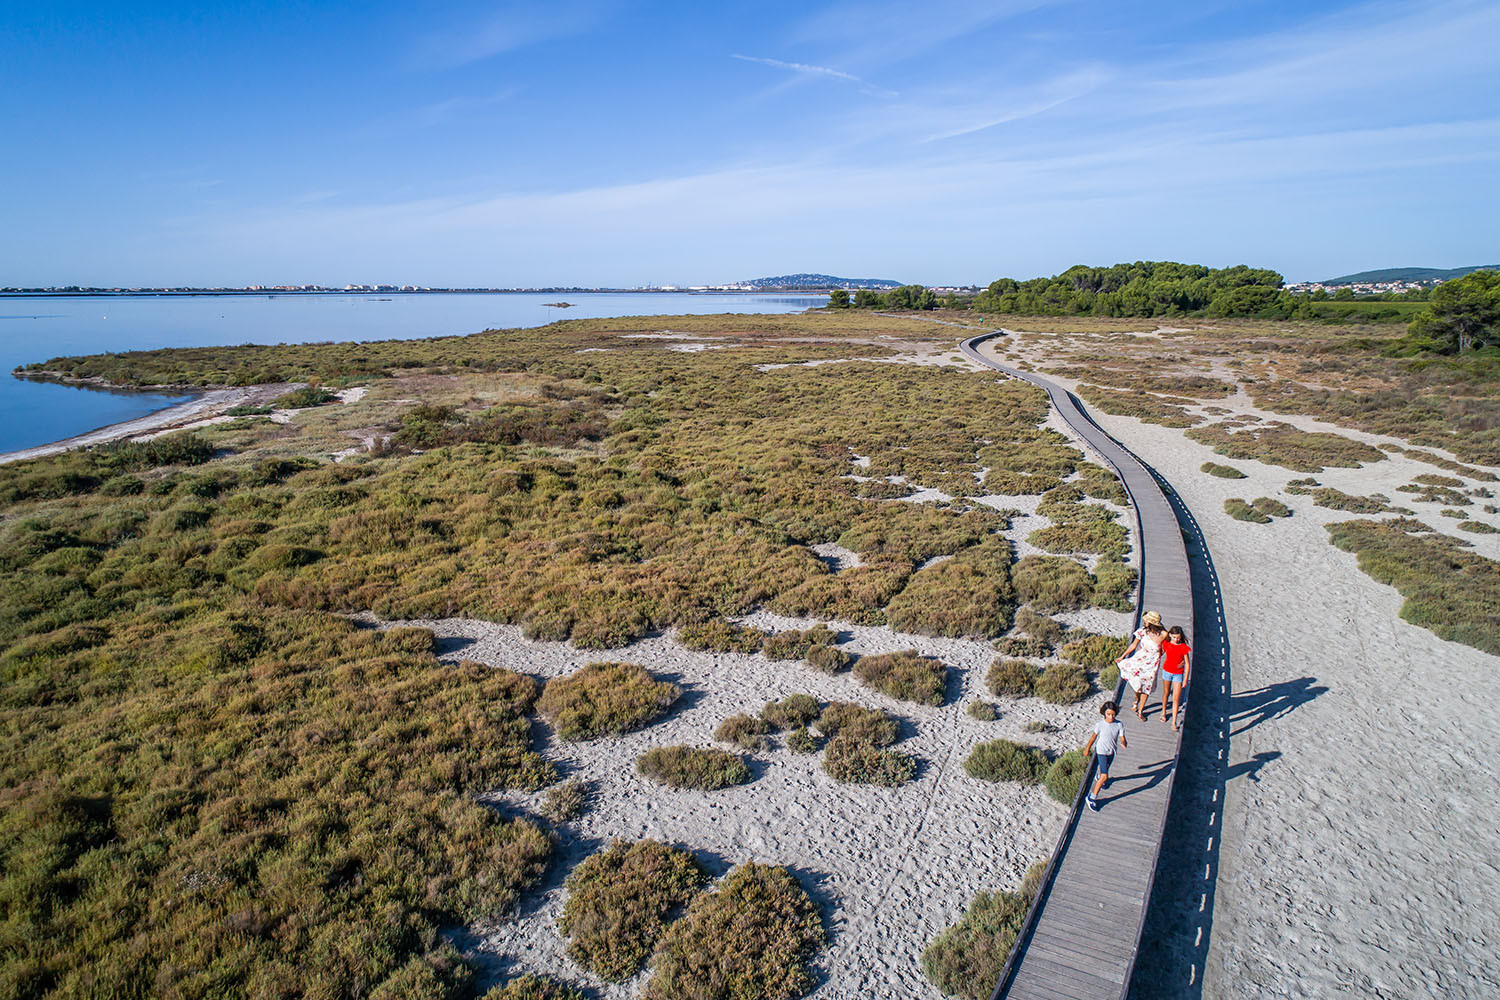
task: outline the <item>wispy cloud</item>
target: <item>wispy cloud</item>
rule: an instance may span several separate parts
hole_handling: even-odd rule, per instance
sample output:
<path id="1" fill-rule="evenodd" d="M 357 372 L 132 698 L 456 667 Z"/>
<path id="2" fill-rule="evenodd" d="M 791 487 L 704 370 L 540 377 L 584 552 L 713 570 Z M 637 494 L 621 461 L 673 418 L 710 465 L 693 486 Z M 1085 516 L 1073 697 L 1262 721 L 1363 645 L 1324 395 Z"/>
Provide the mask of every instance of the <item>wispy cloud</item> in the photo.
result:
<path id="1" fill-rule="evenodd" d="M 862 78 L 851 73 L 825 66 L 780 60 L 775 58 L 751 56 L 735 53 L 730 58 L 746 62 L 758 64 L 785 71 L 802 78 L 822 77 L 855 84 L 865 93 L 886 97 L 896 97 L 896 92 L 875 86 Z"/>
<path id="2" fill-rule="evenodd" d="M 614 12 L 615 0 L 556 0 L 544 3 L 535 0 L 502 4 L 502 10 L 487 19 L 457 24 L 427 36 L 418 43 L 414 54 L 415 62 L 427 68 L 447 69 L 458 67 L 537 44 L 590 31 L 602 24 Z"/>

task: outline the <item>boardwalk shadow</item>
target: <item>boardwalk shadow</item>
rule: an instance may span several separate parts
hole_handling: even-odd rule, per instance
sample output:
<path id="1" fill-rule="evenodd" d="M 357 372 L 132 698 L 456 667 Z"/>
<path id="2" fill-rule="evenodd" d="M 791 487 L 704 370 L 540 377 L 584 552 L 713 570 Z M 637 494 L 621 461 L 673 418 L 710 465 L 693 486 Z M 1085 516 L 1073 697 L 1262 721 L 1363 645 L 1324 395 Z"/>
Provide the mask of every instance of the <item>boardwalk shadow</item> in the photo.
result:
<path id="1" fill-rule="evenodd" d="M 1216 570 L 1195 518 L 1172 489 L 1157 476 L 1181 526 L 1189 562 L 1194 608 L 1193 671 L 1185 706 L 1183 738 L 1164 834 L 1164 840 L 1141 939 L 1152 944 L 1137 960 L 1127 994 L 1133 1000 L 1168 998 L 1200 999 L 1203 993 L 1203 972 L 1212 938 L 1225 784 L 1236 777 L 1251 777 L 1280 754 L 1268 753 L 1229 769 L 1229 719 L 1240 709 L 1254 722 L 1292 708 L 1313 696 L 1311 685 L 1267 692 L 1237 704 L 1232 697 L 1230 646 Z"/>

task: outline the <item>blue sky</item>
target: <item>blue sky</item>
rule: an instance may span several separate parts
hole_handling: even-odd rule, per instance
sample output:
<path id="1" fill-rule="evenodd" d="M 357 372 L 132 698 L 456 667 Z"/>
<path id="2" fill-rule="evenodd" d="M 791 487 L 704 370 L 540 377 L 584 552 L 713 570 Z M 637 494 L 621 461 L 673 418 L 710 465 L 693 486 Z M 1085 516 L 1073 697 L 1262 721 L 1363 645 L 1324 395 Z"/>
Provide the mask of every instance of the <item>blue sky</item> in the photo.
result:
<path id="1" fill-rule="evenodd" d="M 1500 261 L 1500 56 L 1500 2 L 1411 3 L 929 1 L 872 3 L 641 4 L 615 0 L 555 0 L 545 3 L 321 3 L 115 4 L 51 1 L 0 6 L 0 285 L 410 282 L 429 285 L 696 284 L 807 270 L 938 284 L 1051 274 L 1072 264 L 1157 259 L 1276 267 L 1294 281 L 1384 265 L 1456 266 Z"/>

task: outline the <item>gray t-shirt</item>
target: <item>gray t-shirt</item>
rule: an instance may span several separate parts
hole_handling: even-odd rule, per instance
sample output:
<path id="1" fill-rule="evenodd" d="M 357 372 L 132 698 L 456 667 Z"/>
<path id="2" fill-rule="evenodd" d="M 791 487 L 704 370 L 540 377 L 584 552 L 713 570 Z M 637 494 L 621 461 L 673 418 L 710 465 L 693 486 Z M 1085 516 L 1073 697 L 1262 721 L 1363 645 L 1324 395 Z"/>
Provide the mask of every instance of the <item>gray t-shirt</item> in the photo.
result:
<path id="1" fill-rule="evenodd" d="M 1116 753 L 1119 741 L 1124 736 L 1124 724 L 1118 720 L 1112 723 L 1102 720 L 1093 727 L 1096 738 L 1094 749 L 1097 755 L 1112 755 Z"/>

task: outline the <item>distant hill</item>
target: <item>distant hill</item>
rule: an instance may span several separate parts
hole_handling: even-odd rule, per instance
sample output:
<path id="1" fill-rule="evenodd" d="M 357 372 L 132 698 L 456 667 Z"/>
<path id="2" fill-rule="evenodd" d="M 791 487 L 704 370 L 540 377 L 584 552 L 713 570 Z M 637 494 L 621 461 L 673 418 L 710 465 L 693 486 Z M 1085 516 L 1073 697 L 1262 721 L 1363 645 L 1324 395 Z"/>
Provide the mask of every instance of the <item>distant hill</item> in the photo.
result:
<path id="1" fill-rule="evenodd" d="M 1487 269 L 1500 270 L 1500 265 L 1493 264 L 1444 269 L 1413 267 L 1379 269 L 1360 272 L 1325 280 L 1322 285 L 1340 285 L 1360 283 L 1374 283 L 1396 281 L 1405 281 L 1409 282 L 1445 280 L 1461 277 L 1476 270 Z"/>
<path id="2" fill-rule="evenodd" d="M 799 273 L 793 274 L 760 278 L 740 283 L 746 287 L 758 289 L 819 289 L 840 288 L 852 290 L 861 289 L 889 289 L 901 286 L 902 282 L 892 280 L 863 278 L 854 279 L 816 273 Z"/>

